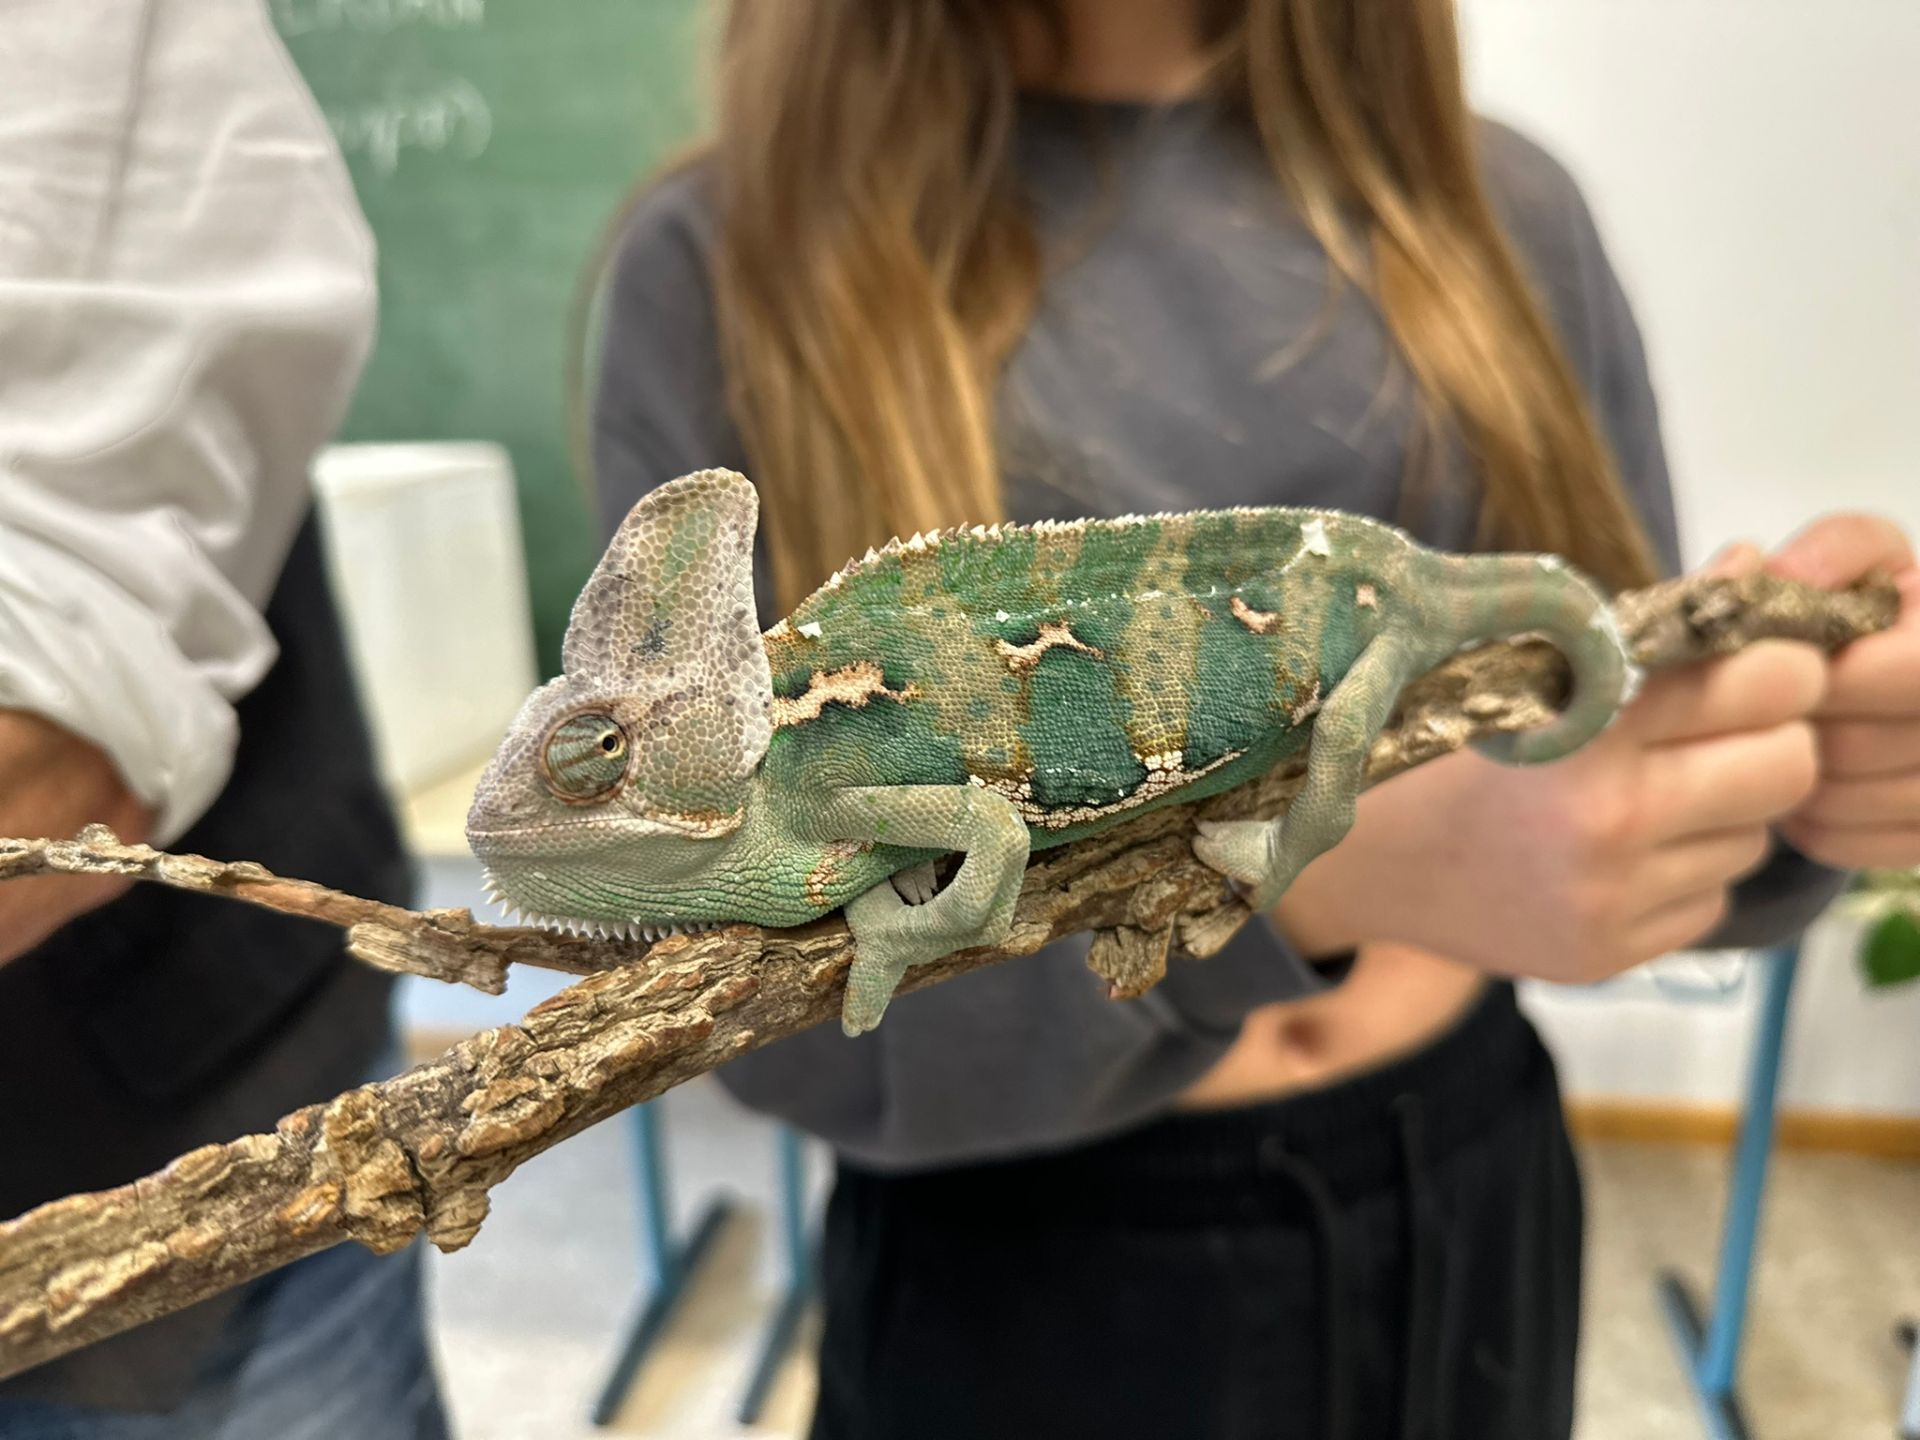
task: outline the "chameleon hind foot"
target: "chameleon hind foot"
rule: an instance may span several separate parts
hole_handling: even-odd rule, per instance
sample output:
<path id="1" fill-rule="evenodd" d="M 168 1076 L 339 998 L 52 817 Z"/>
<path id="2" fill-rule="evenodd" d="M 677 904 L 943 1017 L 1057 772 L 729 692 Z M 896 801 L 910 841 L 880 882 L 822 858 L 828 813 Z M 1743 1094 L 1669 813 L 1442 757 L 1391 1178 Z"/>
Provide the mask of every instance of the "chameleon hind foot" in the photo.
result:
<path id="1" fill-rule="evenodd" d="M 1203 864 L 1241 885 L 1252 908 L 1265 910 L 1275 904 L 1312 855 L 1290 857 L 1285 819 L 1267 821 L 1200 821 L 1191 846 Z"/>
<path id="2" fill-rule="evenodd" d="M 1336 687 L 1312 725 L 1305 780 L 1284 817 L 1267 821 L 1200 822 L 1192 846 L 1198 859 L 1248 889 L 1247 902 L 1258 911 L 1271 908 L 1308 864 L 1343 839 L 1353 824 L 1368 755 L 1409 675 L 1420 663 L 1413 653 L 1392 640 L 1375 640 Z"/>

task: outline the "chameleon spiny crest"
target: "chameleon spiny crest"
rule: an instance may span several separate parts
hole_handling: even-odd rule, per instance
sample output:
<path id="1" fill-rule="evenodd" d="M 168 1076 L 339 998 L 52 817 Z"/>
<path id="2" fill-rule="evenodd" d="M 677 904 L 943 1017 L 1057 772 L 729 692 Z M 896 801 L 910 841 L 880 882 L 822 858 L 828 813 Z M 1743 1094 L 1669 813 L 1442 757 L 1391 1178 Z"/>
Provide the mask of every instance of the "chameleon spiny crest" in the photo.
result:
<path id="1" fill-rule="evenodd" d="M 1464 646 L 1514 634 L 1543 633 L 1569 657 L 1576 683 L 1567 709 L 1543 728 L 1480 742 L 1495 759 L 1524 765 L 1562 757 L 1606 727 L 1628 694 L 1633 674 L 1601 593 L 1555 557 L 1441 555 L 1380 521 L 1335 512 L 1255 508 L 1029 525 L 976 525 L 897 539 L 846 566 L 764 636 L 755 625 L 751 570 L 758 497 L 742 475 L 709 469 L 662 486 L 634 506 L 576 602 L 563 647 L 563 674 L 529 696 L 479 784 L 467 830 L 496 896 L 537 923 L 584 933 L 645 937 L 732 921 L 790 927 L 843 907 L 857 948 L 842 1019 L 849 1034 L 872 1028 L 910 966 L 1006 938 L 1029 851 L 1074 840 L 1161 805 L 1194 800 L 1247 782 L 1307 746 L 1306 783 L 1283 819 L 1203 824 L 1194 851 L 1265 907 L 1350 827 L 1368 753 L 1406 683 Z M 930 861 L 955 852 L 964 858 L 945 888 L 936 888 Z"/>

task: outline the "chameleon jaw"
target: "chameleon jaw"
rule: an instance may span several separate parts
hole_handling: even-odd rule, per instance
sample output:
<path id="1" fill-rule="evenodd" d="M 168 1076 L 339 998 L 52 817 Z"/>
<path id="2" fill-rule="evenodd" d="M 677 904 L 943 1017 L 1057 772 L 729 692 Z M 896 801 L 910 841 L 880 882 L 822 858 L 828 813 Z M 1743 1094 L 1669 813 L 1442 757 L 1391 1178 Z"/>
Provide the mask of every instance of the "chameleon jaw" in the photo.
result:
<path id="1" fill-rule="evenodd" d="M 549 932 L 591 939 L 657 942 L 673 935 L 696 934 L 719 928 L 722 921 L 614 921 L 557 916 L 530 910 L 509 898 L 492 871 L 487 870 L 482 883 L 489 899 L 504 912 L 509 923 L 522 924 Z"/>

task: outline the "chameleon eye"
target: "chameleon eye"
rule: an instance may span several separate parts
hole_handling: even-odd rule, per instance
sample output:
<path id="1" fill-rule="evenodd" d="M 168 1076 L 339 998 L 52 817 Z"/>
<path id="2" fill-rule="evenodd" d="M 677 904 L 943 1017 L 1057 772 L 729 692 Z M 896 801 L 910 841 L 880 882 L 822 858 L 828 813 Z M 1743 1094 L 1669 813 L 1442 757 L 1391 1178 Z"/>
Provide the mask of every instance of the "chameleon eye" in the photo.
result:
<path id="1" fill-rule="evenodd" d="M 629 756 L 628 740 L 618 723 L 609 715 L 589 712 L 572 716 L 557 726 L 548 738 L 542 757 L 544 777 L 556 797 L 571 804 L 606 798 L 619 788 L 626 775 Z"/>

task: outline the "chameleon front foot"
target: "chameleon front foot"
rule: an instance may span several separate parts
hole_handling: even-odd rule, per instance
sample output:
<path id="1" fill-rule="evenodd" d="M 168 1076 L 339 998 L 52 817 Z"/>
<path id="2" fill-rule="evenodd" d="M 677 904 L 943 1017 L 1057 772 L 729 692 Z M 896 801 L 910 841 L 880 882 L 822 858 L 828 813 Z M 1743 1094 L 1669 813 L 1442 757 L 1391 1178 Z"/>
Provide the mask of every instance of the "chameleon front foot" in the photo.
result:
<path id="1" fill-rule="evenodd" d="M 896 873 L 889 879 L 892 886 L 907 904 L 917 906 L 929 903 L 935 896 L 938 890 L 938 871 L 936 861 L 929 860 Z"/>
<path id="2" fill-rule="evenodd" d="M 849 902 L 844 911 L 855 943 L 855 957 L 850 968 L 843 1005 L 842 1028 L 851 1037 L 873 1030 L 880 1022 L 895 991 L 913 966 L 928 963 L 965 946 L 980 942 L 978 937 L 952 934 L 929 908 L 904 900 L 892 884 L 881 883 Z"/>
<path id="3" fill-rule="evenodd" d="M 884 839 L 893 844 L 962 853 L 964 860 L 945 888 L 935 891 L 937 872 L 926 866 L 904 874 L 901 886 L 886 880 L 853 897 L 843 908 L 856 947 L 843 1008 L 843 1029 L 852 1036 L 874 1029 L 908 970 L 963 949 L 1000 942 L 1009 934 L 1028 851 L 1028 830 L 1007 799 L 969 786 L 863 787 L 841 792 L 820 809 L 821 833 L 832 838 Z"/>

